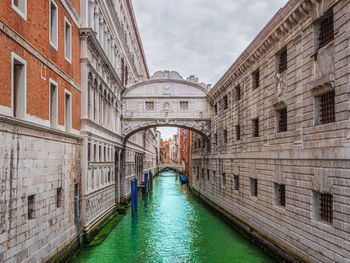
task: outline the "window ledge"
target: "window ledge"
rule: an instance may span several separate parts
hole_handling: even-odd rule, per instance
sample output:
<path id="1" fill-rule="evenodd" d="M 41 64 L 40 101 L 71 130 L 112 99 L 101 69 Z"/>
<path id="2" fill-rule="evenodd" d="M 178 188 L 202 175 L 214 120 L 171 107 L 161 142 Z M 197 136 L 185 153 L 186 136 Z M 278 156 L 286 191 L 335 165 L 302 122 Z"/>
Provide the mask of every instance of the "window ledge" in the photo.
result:
<path id="1" fill-rule="evenodd" d="M 318 96 L 323 94 L 334 89 L 334 85 L 335 77 L 333 73 L 329 73 L 313 81 L 312 86 L 311 92 L 313 96 Z"/>

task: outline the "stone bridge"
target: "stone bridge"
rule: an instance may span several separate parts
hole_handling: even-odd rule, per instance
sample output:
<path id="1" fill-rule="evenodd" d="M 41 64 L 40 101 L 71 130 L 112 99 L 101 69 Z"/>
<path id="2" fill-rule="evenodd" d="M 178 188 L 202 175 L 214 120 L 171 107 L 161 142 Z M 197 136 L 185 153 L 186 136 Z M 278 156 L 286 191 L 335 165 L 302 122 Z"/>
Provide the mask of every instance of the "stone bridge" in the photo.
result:
<path id="1" fill-rule="evenodd" d="M 207 100 L 207 96 L 210 86 L 203 83 L 198 83 L 198 79 L 193 76 L 191 76 L 185 80 L 176 71 L 158 71 L 148 80 L 138 82 L 128 87 L 122 94 L 122 110 L 123 116 L 122 129 L 124 137 L 124 142 L 126 142 L 130 136 L 144 129 L 162 126 L 173 126 L 192 130 L 202 135 L 209 143 L 210 139 L 210 126 L 211 108 Z"/>
<path id="2" fill-rule="evenodd" d="M 159 170 L 160 172 L 165 169 L 168 168 L 176 171 L 180 173 L 184 173 L 185 171 L 185 167 L 184 165 L 176 164 L 166 163 L 168 164 L 163 164 L 159 165 Z"/>

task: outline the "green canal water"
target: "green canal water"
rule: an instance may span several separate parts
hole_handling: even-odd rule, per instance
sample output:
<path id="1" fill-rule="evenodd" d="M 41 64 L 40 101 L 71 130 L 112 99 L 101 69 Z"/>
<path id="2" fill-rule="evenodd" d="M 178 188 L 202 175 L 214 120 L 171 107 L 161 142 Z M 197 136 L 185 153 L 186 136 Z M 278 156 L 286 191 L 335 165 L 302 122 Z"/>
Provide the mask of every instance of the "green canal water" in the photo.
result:
<path id="1" fill-rule="evenodd" d="M 215 215 L 210 210 L 194 197 L 188 194 L 186 186 L 181 186 L 172 172 L 164 172 L 154 180 L 152 193 L 144 199 L 140 196 L 138 201 L 139 209 L 133 217 L 129 208 L 126 215 L 117 226 L 100 246 L 84 249 L 73 262 L 90 263 L 115 262 L 137 263 L 150 262 L 167 262 L 171 263 L 180 262 L 215 262 L 222 263 L 226 262 L 241 263 L 267 263 L 276 262 L 255 245 L 250 242 Z"/>

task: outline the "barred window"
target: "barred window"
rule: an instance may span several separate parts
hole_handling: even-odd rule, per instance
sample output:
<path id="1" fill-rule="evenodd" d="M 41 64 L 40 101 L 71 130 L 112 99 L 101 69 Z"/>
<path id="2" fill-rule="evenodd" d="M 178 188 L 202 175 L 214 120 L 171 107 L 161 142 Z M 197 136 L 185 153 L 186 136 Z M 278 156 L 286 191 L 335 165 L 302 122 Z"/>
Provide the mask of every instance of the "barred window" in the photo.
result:
<path id="1" fill-rule="evenodd" d="M 234 190 L 239 190 L 239 185 L 240 187 L 239 182 L 239 176 L 238 175 L 234 175 Z"/>
<path id="2" fill-rule="evenodd" d="M 287 130 L 287 108 L 283 108 L 283 109 L 277 111 L 278 125 L 278 132 L 286 132 Z"/>
<path id="3" fill-rule="evenodd" d="M 256 70 L 252 73 L 252 75 L 253 89 L 255 89 L 259 87 L 260 85 L 260 76 L 259 69 L 258 69 Z"/>
<path id="4" fill-rule="evenodd" d="M 57 189 L 57 194 L 56 198 L 58 199 L 56 199 L 57 203 L 57 208 L 62 206 L 62 188 L 60 187 L 58 188 Z"/>
<path id="5" fill-rule="evenodd" d="M 280 184 L 274 183 L 275 203 L 275 205 L 284 206 L 285 206 L 285 186 L 284 184 Z"/>
<path id="6" fill-rule="evenodd" d="M 223 97 L 223 106 L 224 110 L 228 108 L 228 99 L 227 95 Z"/>
<path id="7" fill-rule="evenodd" d="M 189 103 L 186 101 L 181 101 L 180 104 L 180 110 L 188 110 L 189 106 Z"/>
<path id="8" fill-rule="evenodd" d="M 28 195 L 28 220 L 34 219 L 35 217 L 35 197 L 34 195 L 30 195 L 29 197 Z"/>
<path id="9" fill-rule="evenodd" d="M 330 92 L 328 92 L 319 96 L 319 106 L 320 106 L 319 110 L 320 116 L 320 120 L 321 124 L 325 124 L 335 122 L 335 92 L 334 90 Z"/>
<path id="10" fill-rule="evenodd" d="M 250 190 L 251 196 L 255 196 L 255 198 L 258 194 L 258 188 L 257 179 L 251 178 L 250 179 Z"/>
<path id="11" fill-rule="evenodd" d="M 334 39 L 334 20 L 332 11 L 330 11 L 319 23 L 319 37 L 318 35 L 319 47 L 317 48 L 321 48 L 326 45 Z"/>
<path id="12" fill-rule="evenodd" d="M 277 57 L 278 57 L 278 72 L 281 73 L 287 70 L 287 49 L 285 46 L 279 53 Z"/>
<path id="13" fill-rule="evenodd" d="M 226 184 L 226 175 L 224 172 L 222 175 L 222 181 L 224 187 Z"/>
<path id="14" fill-rule="evenodd" d="M 240 125 L 237 125 L 235 126 L 236 140 L 241 140 L 241 136 Z"/>
<path id="15" fill-rule="evenodd" d="M 333 219 L 333 195 L 328 193 L 322 193 L 319 195 L 320 201 L 319 199 L 320 205 L 320 220 L 323 221 L 327 222 L 332 223 Z"/>
<path id="16" fill-rule="evenodd" d="M 145 105 L 146 111 L 153 111 L 154 109 L 154 102 L 145 102 Z"/>
<path id="17" fill-rule="evenodd" d="M 259 137 L 259 119 L 257 118 L 255 119 L 254 120 L 253 118 L 252 123 L 253 137 Z"/>
<path id="18" fill-rule="evenodd" d="M 223 133 L 224 142 L 226 145 L 228 140 L 227 139 L 227 130 L 224 130 Z"/>
<path id="19" fill-rule="evenodd" d="M 235 89 L 236 101 L 239 101 L 241 98 L 241 89 L 240 85 L 236 86 Z"/>

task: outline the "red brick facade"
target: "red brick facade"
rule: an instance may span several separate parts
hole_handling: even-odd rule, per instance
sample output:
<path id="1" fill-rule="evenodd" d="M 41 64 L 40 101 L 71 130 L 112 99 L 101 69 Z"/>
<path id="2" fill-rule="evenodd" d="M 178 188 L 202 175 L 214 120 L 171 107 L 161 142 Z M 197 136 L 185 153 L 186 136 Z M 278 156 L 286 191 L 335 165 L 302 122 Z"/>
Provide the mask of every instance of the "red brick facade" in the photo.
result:
<path id="1" fill-rule="evenodd" d="M 15 11 L 12 7 L 11 0 L 6 0 L 0 2 L 0 21 L 2 25 L 0 32 L 0 58 L 2 63 L 0 65 L 0 105 L 8 107 L 11 107 L 11 52 L 16 54 L 26 61 L 27 65 L 26 97 L 27 105 L 27 114 L 43 120 L 49 120 L 49 78 L 58 83 L 58 125 L 64 125 L 64 91 L 67 90 L 72 94 L 72 128 L 76 130 L 80 130 L 80 42 L 78 28 L 70 15 L 58 0 L 55 1 L 58 8 L 58 49 L 56 50 L 49 42 L 49 5 L 50 1 L 27 1 L 27 18 L 26 20 Z M 70 64 L 65 58 L 64 35 L 64 27 L 65 19 L 67 19 L 71 25 L 72 56 Z M 77 11 L 79 9 L 79 0 L 72 2 Z"/>

